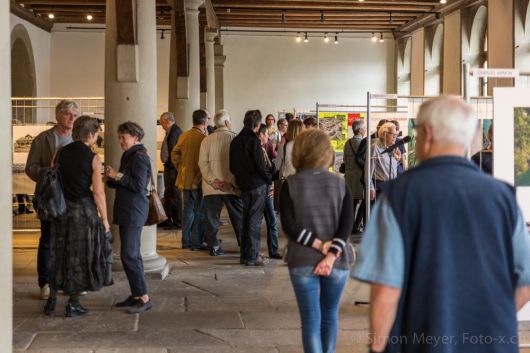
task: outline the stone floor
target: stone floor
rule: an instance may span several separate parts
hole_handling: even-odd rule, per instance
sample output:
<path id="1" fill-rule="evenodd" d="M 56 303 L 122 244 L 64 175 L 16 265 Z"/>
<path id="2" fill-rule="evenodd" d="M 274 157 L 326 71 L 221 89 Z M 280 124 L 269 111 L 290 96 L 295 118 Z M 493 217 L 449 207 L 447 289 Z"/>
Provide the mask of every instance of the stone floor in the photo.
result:
<path id="1" fill-rule="evenodd" d="M 124 299 L 128 294 L 128 287 L 124 274 L 119 272 L 115 274 L 115 285 L 80 298 L 82 303 L 91 312 L 84 318 L 64 318 L 63 313 L 67 298 L 60 295 L 55 316 L 47 317 L 42 314 L 43 301 L 39 300 L 35 282 L 37 233 L 15 233 L 14 239 L 14 352 L 67 353 L 237 353 L 242 352 L 265 353 L 302 353 L 299 317 L 286 266 L 281 260 L 273 260 L 265 268 L 240 266 L 238 250 L 229 226 L 224 225 L 220 233 L 227 256 L 211 257 L 208 253 L 181 250 L 175 232 L 159 231 L 158 252 L 167 258 L 173 268 L 165 281 L 149 277 L 148 283 L 154 306 L 152 310 L 142 315 L 132 315 L 112 307 L 115 302 Z M 353 304 L 360 285 L 351 279 L 346 288 L 341 305 L 337 353 L 366 353 L 367 320 L 368 308 Z M 521 326 L 522 334 L 530 339 L 530 324 Z"/>

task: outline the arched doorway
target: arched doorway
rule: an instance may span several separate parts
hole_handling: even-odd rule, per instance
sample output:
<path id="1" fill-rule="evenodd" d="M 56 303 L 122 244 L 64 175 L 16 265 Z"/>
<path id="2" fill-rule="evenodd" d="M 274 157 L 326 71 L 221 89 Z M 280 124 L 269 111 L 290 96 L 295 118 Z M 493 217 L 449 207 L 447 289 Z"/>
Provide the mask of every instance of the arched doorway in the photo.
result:
<path id="1" fill-rule="evenodd" d="M 428 29 L 426 33 L 425 68 L 425 86 L 424 91 L 426 96 L 438 96 L 441 92 L 441 66 L 442 60 L 443 38 L 443 24 L 438 25 Z"/>
<path id="2" fill-rule="evenodd" d="M 21 24 L 17 24 L 13 29 L 11 33 L 11 87 L 12 97 L 36 97 L 36 80 L 34 56 L 29 35 L 25 27 Z M 34 103 L 30 101 L 26 102 L 21 101 L 14 105 L 12 110 L 14 123 L 35 123 L 37 119 L 35 108 L 27 108 Z M 22 105 L 26 107 L 22 108 L 18 106 Z"/>

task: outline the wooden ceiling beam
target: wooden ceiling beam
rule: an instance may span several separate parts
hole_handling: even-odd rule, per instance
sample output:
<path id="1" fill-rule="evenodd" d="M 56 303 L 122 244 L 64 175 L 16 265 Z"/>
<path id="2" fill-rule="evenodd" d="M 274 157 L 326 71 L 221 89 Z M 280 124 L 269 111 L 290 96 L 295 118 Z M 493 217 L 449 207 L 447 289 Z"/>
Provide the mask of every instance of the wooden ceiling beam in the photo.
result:
<path id="1" fill-rule="evenodd" d="M 44 30 L 50 32 L 53 26 L 53 22 L 50 21 L 42 16 L 39 16 L 25 8 L 21 6 L 15 1 L 11 0 L 10 3 L 10 12 L 16 16 L 27 21 Z"/>

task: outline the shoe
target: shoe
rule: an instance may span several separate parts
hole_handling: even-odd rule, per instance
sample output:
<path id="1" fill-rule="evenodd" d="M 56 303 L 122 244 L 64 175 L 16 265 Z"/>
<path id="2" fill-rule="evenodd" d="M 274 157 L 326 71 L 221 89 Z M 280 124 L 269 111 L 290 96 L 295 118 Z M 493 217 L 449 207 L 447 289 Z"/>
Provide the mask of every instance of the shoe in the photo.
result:
<path id="1" fill-rule="evenodd" d="M 204 244 L 199 247 L 192 247 L 190 248 L 192 252 L 193 251 L 201 251 L 208 250 L 207 246 L 205 246 Z"/>
<path id="2" fill-rule="evenodd" d="M 88 313 L 88 309 L 85 308 L 80 305 L 79 301 L 75 301 L 69 300 L 69 301 L 66 307 L 65 314 L 66 317 L 73 317 L 86 315 Z"/>
<path id="3" fill-rule="evenodd" d="M 267 260 L 260 255 L 254 260 L 250 260 L 246 262 L 246 265 L 249 266 L 265 266 L 268 262 L 268 260 Z"/>
<path id="4" fill-rule="evenodd" d="M 210 251 L 210 256 L 218 256 L 223 255 L 225 254 L 221 247 L 216 247 L 218 248 L 211 248 Z"/>
<path id="5" fill-rule="evenodd" d="M 240 258 L 240 264 L 246 264 L 247 262 L 248 261 L 244 258 Z"/>
<path id="6" fill-rule="evenodd" d="M 87 291 L 83 291 L 79 293 L 80 296 L 84 296 L 87 295 Z"/>
<path id="7" fill-rule="evenodd" d="M 51 316 L 55 309 L 56 303 L 56 297 L 49 296 L 46 303 L 44 307 L 44 314 L 48 316 Z"/>
<path id="8" fill-rule="evenodd" d="M 277 253 L 275 253 L 269 256 L 272 259 L 281 259 L 283 258 L 281 254 Z"/>
<path id="9" fill-rule="evenodd" d="M 40 298 L 43 300 L 47 300 L 49 298 L 50 294 L 50 288 L 48 284 L 45 284 L 44 286 L 40 288 Z"/>
<path id="10" fill-rule="evenodd" d="M 128 297 L 128 298 L 123 301 L 119 302 L 113 305 L 116 307 L 129 307 L 135 305 L 138 300 L 139 299 L 136 299 L 131 296 Z"/>
<path id="11" fill-rule="evenodd" d="M 141 300 L 137 300 L 135 304 L 128 310 L 129 313 L 134 314 L 138 314 L 142 313 L 151 309 L 153 305 L 151 300 L 144 302 L 140 299 Z"/>

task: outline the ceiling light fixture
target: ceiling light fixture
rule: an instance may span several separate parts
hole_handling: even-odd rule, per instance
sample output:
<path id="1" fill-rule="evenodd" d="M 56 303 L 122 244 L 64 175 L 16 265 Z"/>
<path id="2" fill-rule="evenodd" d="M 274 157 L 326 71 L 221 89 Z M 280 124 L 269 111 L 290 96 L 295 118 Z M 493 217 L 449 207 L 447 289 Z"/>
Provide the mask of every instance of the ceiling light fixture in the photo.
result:
<path id="1" fill-rule="evenodd" d="M 325 43 L 328 43 L 329 42 L 329 38 L 327 34 L 328 33 L 325 33 L 324 40 Z"/>
<path id="2" fill-rule="evenodd" d="M 334 44 L 338 44 L 339 43 L 338 38 L 338 33 L 336 33 L 335 36 Z"/>
<path id="3" fill-rule="evenodd" d="M 320 21 L 323 22 L 325 21 L 324 12 L 325 11 L 321 11 L 320 14 Z"/>
<path id="4" fill-rule="evenodd" d="M 231 11 L 230 7 L 229 9 L 228 7 L 226 10 L 227 13 L 230 13 Z"/>
<path id="5" fill-rule="evenodd" d="M 162 29 L 161 32 L 160 40 L 161 38 L 161 40 L 165 39 L 164 32 L 166 30 Z"/>
<path id="6" fill-rule="evenodd" d="M 384 42 L 384 39 L 383 34 L 381 31 L 380 36 L 379 42 L 382 43 Z"/>
<path id="7" fill-rule="evenodd" d="M 300 32 L 297 32 L 296 41 L 297 42 L 301 42 L 301 39 Z"/>
<path id="8" fill-rule="evenodd" d="M 54 17 L 55 17 L 53 13 L 49 13 L 48 16 L 49 19 L 54 19 Z"/>
<path id="9" fill-rule="evenodd" d="M 307 32 L 305 32 L 304 43 L 308 43 L 309 39 L 308 41 L 308 36 Z"/>
<path id="10" fill-rule="evenodd" d="M 86 16 L 87 20 L 91 21 L 93 18 L 94 17 L 90 14 Z"/>
<path id="11" fill-rule="evenodd" d="M 372 32 L 371 42 L 372 40 L 372 42 L 376 42 L 377 41 L 377 37 L 376 37 L 375 33 Z"/>
<path id="12" fill-rule="evenodd" d="M 282 12 L 281 19 L 282 23 L 285 23 L 286 21 L 286 16 L 285 12 Z"/>
<path id="13" fill-rule="evenodd" d="M 446 4 L 447 0 L 440 0 L 441 5 L 442 4 Z"/>

